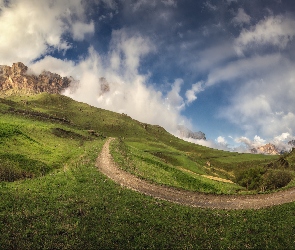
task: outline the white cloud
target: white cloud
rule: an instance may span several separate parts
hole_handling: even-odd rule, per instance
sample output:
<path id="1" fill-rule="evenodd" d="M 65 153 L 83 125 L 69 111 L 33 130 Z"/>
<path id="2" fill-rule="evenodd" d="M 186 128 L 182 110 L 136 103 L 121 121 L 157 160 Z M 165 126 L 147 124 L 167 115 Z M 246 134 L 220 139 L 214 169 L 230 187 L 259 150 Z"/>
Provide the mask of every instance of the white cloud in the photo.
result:
<path id="1" fill-rule="evenodd" d="M 189 104 L 196 100 L 197 98 L 196 94 L 197 94 L 204 90 L 204 86 L 203 88 L 204 83 L 205 82 L 201 81 L 200 82 L 193 84 L 191 89 L 187 90 L 185 95 L 186 95 L 187 100 L 186 101 L 187 104 Z"/>
<path id="2" fill-rule="evenodd" d="M 232 21 L 235 25 L 239 25 L 248 24 L 250 23 L 251 17 L 247 14 L 245 12 L 243 8 L 239 8 L 238 11 L 238 12 L 234 18 L 233 17 Z"/>
<path id="3" fill-rule="evenodd" d="M 185 106 L 185 104 L 182 97 L 180 95 L 181 85 L 183 85 L 183 80 L 181 79 L 176 79 L 171 89 L 167 94 L 166 99 L 166 104 L 168 108 L 169 109 L 173 109 L 182 110 Z"/>
<path id="4" fill-rule="evenodd" d="M 190 138 L 182 138 L 183 140 L 196 144 L 203 146 L 205 146 L 210 148 L 219 149 L 217 150 L 231 151 L 242 152 L 242 150 L 238 150 L 237 148 L 231 148 L 227 142 L 224 137 L 220 136 L 214 141 L 210 140 L 201 140 Z"/>
<path id="5" fill-rule="evenodd" d="M 292 140 L 292 136 L 288 133 L 282 133 L 282 134 L 275 137 L 274 136 L 274 141 L 276 141 L 280 142 L 288 140 Z"/>
<path id="6" fill-rule="evenodd" d="M 236 142 L 245 144 L 247 148 L 247 149 L 251 150 L 253 148 L 257 148 L 262 146 L 266 144 L 266 140 L 262 139 L 260 136 L 256 135 L 255 135 L 253 140 L 250 140 L 249 138 L 242 136 L 244 137 L 236 138 L 235 140 Z"/>
<path id="7" fill-rule="evenodd" d="M 270 67 L 268 72 L 264 72 L 262 75 L 250 78 L 250 80 L 244 79 L 242 80 L 242 84 L 229 101 L 229 105 L 221 110 L 221 116 L 226 118 L 233 123 L 239 125 L 249 135 L 253 135 L 254 133 L 258 133 L 267 138 L 271 138 L 275 135 L 285 133 L 294 134 L 295 130 L 295 102 L 294 98 L 295 88 L 295 74 L 293 70 L 295 65 L 291 61 L 284 59 L 274 67 Z"/>
<path id="8" fill-rule="evenodd" d="M 112 35 L 111 48 L 111 65 L 115 71 L 115 69 L 121 71 L 121 73 L 125 72 L 130 75 L 132 72 L 134 75 L 138 74 L 138 69 L 140 61 L 145 55 L 154 51 L 155 47 L 148 38 L 142 36 L 138 34 L 129 34 L 127 30 L 123 29 L 113 31 Z"/>
<path id="9" fill-rule="evenodd" d="M 36 59 L 52 50 L 67 50 L 72 46 L 63 38 L 65 34 L 73 32 L 74 37 L 81 40 L 84 36 L 85 32 L 89 33 L 91 27 L 84 23 L 84 7 L 80 0 L 69 0 L 53 1 L 41 0 L 37 1 L 33 0 L 10 0 L 8 6 L 2 5 L 0 15 L 0 53 L 1 55 L 0 64 L 12 64 L 13 62 L 20 61 L 24 63 L 28 63 Z M 83 31 L 82 27 L 87 29 Z"/>
<path id="10" fill-rule="evenodd" d="M 254 26 L 253 26 L 248 30 L 243 30 L 238 37 L 235 42 L 235 47 L 238 54 L 242 55 L 245 50 L 251 50 L 254 48 L 260 48 L 265 45 L 272 45 L 282 49 L 285 48 L 288 43 L 292 40 L 295 35 L 295 20 L 289 17 L 277 16 L 271 16 L 264 19 Z"/>
<path id="11" fill-rule="evenodd" d="M 177 3 L 176 0 L 164 0 L 160 1 L 165 5 L 168 6 L 177 7 Z"/>
<path id="12" fill-rule="evenodd" d="M 208 9 L 212 11 L 216 11 L 217 10 L 217 6 L 214 5 L 209 2 L 211 1 L 206 1 L 204 4 L 204 6 L 208 8 Z"/>
<path id="13" fill-rule="evenodd" d="M 219 135 L 215 141 L 220 144 L 226 145 L 227 143 L 227 142 L 224 137 L 220 136 Z"/>
<path id="14" fill-rule="evenodd" d="M 283 60 L 281 54 L 277 53 L 278 54 L 273 54 L 262 56 L 254 56 L 249 58 L 245 58 L 233 61 L 220 67 L 214 69 L 209 73 L 207 82 L 206 83 L 207 86 L 210 86 L 220 82 L 227 81 L 232 81 L 238 79 L 242 79 L 246 77 L 254 77 L 258 75 L 264 74 L 274 67 L 275 69 L 282 59 Z"/>
<path id="15" fill-rule="evenodd" d="M 74 40 L 79 41 L 85 40 L 84 39 L 85 35 L 88 34 L 93 34 L 94 32 L 94 24 L 95 23 L 91 22 L 88 24 L 81 22 L 77 21 L 79 22 L 74 23 L 72 29 L 73 36 Z"/>
<path id="16" fill-rule="evenodd" d="M 71 61 L 67 61 L 55 58 L 51 56 L 46 56 L 41 60 L 29 65 L 29 67 L 33 72 L 33 73 L 37 75 L 41 73 L 43 70 L 47 70 L 58 74 L 64 77 L 73 75 L 75 70 L 75 64 Z M 75 76 L 77 76 L 76 73 Z"/>
<path id="17" fill-rule="evenodd" d="M 216 144 L 214 142 L 207 140 L 201 140 L 190 138 L 181 138 L 185 141 L 200 145 L 205 146 L 211 148 L 216 148 Z"/>
<path id="18" fill-rule="evenodd" d="M 189 55 L 184 56 L 184 58 L 180 59 L 185 61 L 183 63 L 193 65 L 190 67 L 194 70 L 198 70 L 206 72 L 206 71 L 211 70 L 218 67 L 218 66 L 226 64 L 225 63 L 225 62 L 231 59 L 236 58 L 236 53 L 231 43 L 228 40 L 224 43 L 218 44 L 206 49 L 202 49 L 197 55 L 197 62 L 196 60 L 189 57 Z M 191 55 L 195 58 L 194 54 Z M 191 48 L 187 48 L 185 49 L 189 49 Z M 184 60 L 189 60 L 187 61 Z"/>
<path id="19" fill-rule="evenodd" d="M 132 3 L 133 11 L 137 11 L 144 7 L 155 7 L 157 3 L 156 2 L 158 1 L 154 0 L 137 0 L 133 5 Z"/>

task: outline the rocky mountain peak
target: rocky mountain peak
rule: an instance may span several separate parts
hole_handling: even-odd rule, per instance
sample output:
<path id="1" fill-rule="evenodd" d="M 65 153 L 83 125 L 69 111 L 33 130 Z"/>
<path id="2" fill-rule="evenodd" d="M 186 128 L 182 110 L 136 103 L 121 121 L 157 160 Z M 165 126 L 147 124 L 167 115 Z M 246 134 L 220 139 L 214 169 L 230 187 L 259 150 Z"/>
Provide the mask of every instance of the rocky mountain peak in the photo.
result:
<path id="1" fill-rule="evenodd" d="M 21 62 L 17 62 L 12 64 L 12 66 L 0 65 L 0 95 L 25 94 L 35 94 L 43 92 L 47 92 L 53 94 L 61 93 L 64 90 L 70 86 L 73 81 L 76 85 L 78 81 L 74 81 L 72 77 L 62 77 L 59 75 L 48 71 L 44 71 L 39 75 L 28 74 L 28 67 Z"/>
<path id="2" fill-rule="evenodd" d="M 257 149 L 258 153 L 264 154 L 275 155 L 279 155 L 280 153 L 279 151 L 274 144 L 269 143 L 265 145 L 260 147 Z"/>
<path id="3" fill-rule="evenodd" d="M 206 137 L 204 133 L 200 131 L 196 132 L 194 132 L 190 130 L 184 126 L 182 125 L 178 125 L 178 127 L 177 127 L 180 138 L 190 138 L 198 140 L 206 140 Z"/>

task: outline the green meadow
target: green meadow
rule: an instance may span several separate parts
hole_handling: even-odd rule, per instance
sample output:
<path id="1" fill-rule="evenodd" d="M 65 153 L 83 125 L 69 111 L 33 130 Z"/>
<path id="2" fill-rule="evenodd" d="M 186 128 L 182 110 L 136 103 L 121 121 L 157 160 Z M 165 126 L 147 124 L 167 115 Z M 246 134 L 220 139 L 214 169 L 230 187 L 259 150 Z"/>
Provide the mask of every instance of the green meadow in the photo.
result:
<path id="1" fill-rule="evenodd" d="M 126 115 L 96 108 L 60 95 L 41 94 L 29 96 L 13 96 L 0 99 L 0 249 L 131 249 L 135 248 L 170 249 L 228 249 L 255 248 L 288 249 L 295 248 L 295 202 L 259 210 L 215 210 L 187 207 L 156 199 L 122 187 L 101 174 L 95 166 L 95 161 L 107 138 L 112 137 L 117 138 L 111 145 L 111 152 L 119 167 L 141 178 L 157 184 L 204 193 L 242 195 L 251 193 L 274 192 L 294 185 L 295 155 L 294 151 L 282 156 L 270 156 L 233 153 L 211 149 L 183 141 L 173 136 L 160 127 L 139 122 Z"/>

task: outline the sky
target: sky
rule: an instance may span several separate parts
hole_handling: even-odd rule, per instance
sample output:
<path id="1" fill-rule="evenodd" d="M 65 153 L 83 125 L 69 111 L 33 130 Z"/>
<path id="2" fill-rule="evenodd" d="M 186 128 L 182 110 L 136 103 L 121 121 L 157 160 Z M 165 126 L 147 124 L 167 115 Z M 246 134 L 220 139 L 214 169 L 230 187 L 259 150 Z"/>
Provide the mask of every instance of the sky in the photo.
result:
<path id="1" fill-rule="evenodd" d="M 38 74 L 45 69 L 66 76 L 72 76 L 77 80 L 76 86 L 66 90 L 64 94 L 74 99 L 98 107 L 129 115 L 133 118 L 147 123 L 160 125 L 173 134 L 177 134 L 177 125 L 182 124 L 194 131 L 203 131 L 206 135 L 208 141 L 192 141 L 200 144 L 221 149 L 241 151 L 260 146 L 270 142 L 281 146 L 295 137 L 295 5 L 293 0 L 91 0 L 86 1 L 74 0 L 0 0 L 0 65 L 11 65 L 15 62 L 22 62 L 28 66 L 32 74 Z"/>

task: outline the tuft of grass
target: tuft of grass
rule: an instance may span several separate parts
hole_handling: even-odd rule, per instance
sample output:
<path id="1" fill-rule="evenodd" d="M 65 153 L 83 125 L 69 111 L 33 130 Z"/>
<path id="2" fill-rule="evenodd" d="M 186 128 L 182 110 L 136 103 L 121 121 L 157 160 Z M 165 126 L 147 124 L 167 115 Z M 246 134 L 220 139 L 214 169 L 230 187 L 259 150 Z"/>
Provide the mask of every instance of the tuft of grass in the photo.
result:
<path id="1" fill-rule="evenodd" d="M 18 127 L 12 124 L 0 122 L 0 137 L 1 141 L 5 138 L 10 138 L 8 137 L 16 136 L 22 134 L 20 130 L 19 131 Z"/>

